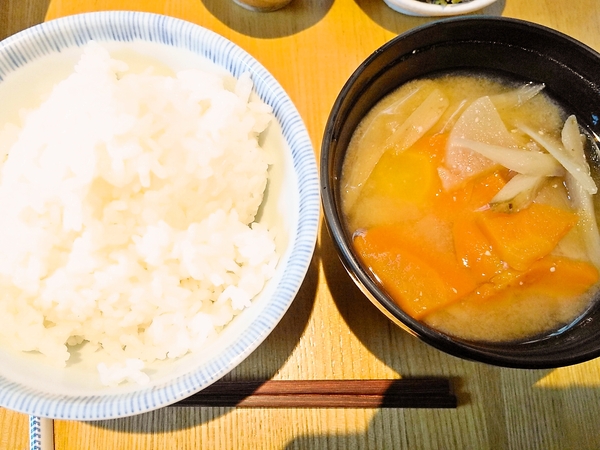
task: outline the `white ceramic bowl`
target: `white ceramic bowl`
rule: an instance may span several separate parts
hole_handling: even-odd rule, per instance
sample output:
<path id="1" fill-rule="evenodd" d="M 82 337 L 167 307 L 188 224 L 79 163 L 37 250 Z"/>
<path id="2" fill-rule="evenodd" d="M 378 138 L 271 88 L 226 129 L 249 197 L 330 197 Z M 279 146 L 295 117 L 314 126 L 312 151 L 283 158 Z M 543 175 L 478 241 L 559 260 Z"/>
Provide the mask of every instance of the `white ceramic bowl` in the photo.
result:
<path id="1" fill-rule="evenodd" d="M 416 16 L 451 16 L 471 13 L 482 9 L 492 4 L 498 0 L 472 0 L 449 5 L 439 5 L 427 3 L 419 0 L 384 0 L 387 5 L 394 10 L 407 15 Z"/>
<path id="2" fill-rule="evenodd" d="M 187 355 L 177 360 L 155 363 L 148 366 L 152 381 L 147 385 L 126 384 L 109 388 L 100 384 L 96 368 L 98 355 L 85 351 L 64 369 L 54 368 L 39 354 L 16 353 L 0 343 L 0 406 L 35 416 L 77 420 L 97 420 L 128 416 L 156 409 L 176 402 L 208 386 L 230 371 L 250 354 L 268 335 L 278 323 L 295 297 L 308 269 L 316 241 L 320 209 L 318 177 L 315 155 L 306 128 L 291 100 L 276 80 L 250 55 L 223 37 L 194 24 L 160 15 L 122 11 L 82 14 L 51 21 L 16 34 L 0 43 L 0 122 L 7 109 L 18 107 L 66 72 L 78 58 L 84 45 L 92 38 L 109 48 L 131 49 L 177 68 L 203 66 L 208 62 L 237 77 L 248 71 L 254 82 L 256 95 L 272 107 L 277 121 L 267 131 L 263 142 L 277 156 L 273 166 L 261 221 L 279 228 L 278 251 L 281 256 L 276 273 L 252 306 L 235 318 L 206 352 Z"/>

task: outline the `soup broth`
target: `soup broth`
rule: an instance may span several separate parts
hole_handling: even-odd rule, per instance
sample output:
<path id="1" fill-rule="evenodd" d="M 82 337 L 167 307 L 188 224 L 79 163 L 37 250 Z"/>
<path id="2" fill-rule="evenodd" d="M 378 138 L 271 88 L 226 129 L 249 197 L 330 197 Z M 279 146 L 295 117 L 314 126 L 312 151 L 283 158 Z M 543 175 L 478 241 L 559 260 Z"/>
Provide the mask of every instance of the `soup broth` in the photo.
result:
<path id="1" fill-rule="evenodd" d="M 560 330 L 578 318 L 590 304 L 597 289 L 600 260 L 600 240 L 594 206 L 596 185 L 584 152 L 598 149 L 583 135 L 575 119 L 544 93 L 544 85 L 511 82 L 492 76 L 461 74 L 411 81 L 380 101 L 360 123 L 349 145 L 342 172 L 342 205 L 357 254 L 388 293 L 409 315 L 447 333 L 471 340 L 499 341 L 528 339 Z"/>

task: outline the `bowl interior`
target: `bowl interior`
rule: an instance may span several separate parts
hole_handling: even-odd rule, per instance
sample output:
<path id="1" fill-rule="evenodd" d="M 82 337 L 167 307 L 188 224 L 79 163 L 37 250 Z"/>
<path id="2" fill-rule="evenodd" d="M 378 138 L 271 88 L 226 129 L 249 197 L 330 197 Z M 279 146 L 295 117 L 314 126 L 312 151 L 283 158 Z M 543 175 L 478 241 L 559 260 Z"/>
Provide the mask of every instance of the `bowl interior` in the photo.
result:
<path id="1" fill-rule="evenodd" d="M 234 44 L 211 32 L 190 23 L 158 15 L 126 12 L 108 12 L 78 15 L 52 21 L 22 32 L 4 41 L 5 46 L 0 48 L 0 96 L 3 100 L 0 123 L 13 118 L 20 108 L 35 106 L 43 93 L 71 72 L 82 51 L 82 47 L 91 39 L 97 40 L 116 57 L 134 57 L 133 64 L 162 63 L 173 69 L 202 68 L 231 74 L 236 77 L 248 71 L 255 84 L 255 95 L 273 107 L 276 120 L 260 138 L 272 157 L 268 186 L 258 219 L 276 232 L 276 245 L 280 259 L 276 273 L 249 309 L 242 311 L 203 353 L 189 354 L 176 360 L 161 361 L 148 365 L 151 384 L 142 386 L 129 383 L 114 387 L 100 386 L 96 366 L 102 357 L 83 346 L 74 351 L 66 368 L 54 368 L 41 354 L 10 351 L 8 344 L 0 342 L 0 406 L 35 415 L 66 419 L 91 420 L 121 417 L 146 411 L 175 402 L 207 386 L 229 372 L 255 349 L 277 324 L 293 300 L 309 265 L 317 234 L 320 201 L 316 163 L 312 146 L 304 125 L 290 99 L 277 82 L 259 63 Z"/>
<path id="2" fill-rule="evenodd" d="M 379 100 L 399 86 L 415 78 L 452 70 L 482 71 L 500 74 L 512 79 L 545 83 L 547 93 L 578 118 L 589 134 L 597 140 L 600 135 L 600 55 L 579 42 L 547 28 L 514 19 L 472 17 L 443 20 L 409 31 L 380 48 L 360 66 L 347 82 L 334 105 L 326 127 L 321 156 L 324 213 L 336 247 L 346 268 L 369 298 L 392 320 L 424 341 L 453 355 L 504 366 L 530 368 L 554 367 L 577 363 L 600 355 L 600 309 L 596 302 L 579 322 L 560 334 L 521 343 L 478 343 L 450 338 L 413 319 L 402 311 L 378 288 L 353 251 L 342 218 L 338 183 L 346 149 L 354 130 L 362 118 Z M 592 164 L 598 164 L 597 155 L 591 155 Z"/>

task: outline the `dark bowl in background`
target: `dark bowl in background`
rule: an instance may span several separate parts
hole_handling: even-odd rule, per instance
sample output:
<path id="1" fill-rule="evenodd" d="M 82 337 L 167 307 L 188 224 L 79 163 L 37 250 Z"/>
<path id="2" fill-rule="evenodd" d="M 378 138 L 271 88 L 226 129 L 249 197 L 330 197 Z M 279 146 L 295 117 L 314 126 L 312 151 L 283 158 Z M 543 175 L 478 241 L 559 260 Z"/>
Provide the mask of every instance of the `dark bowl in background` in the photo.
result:
<path id="1" fill-rule="evenodd" d="M 553 333 L 527 342 L 493 343 L 467 341 L 443 334 L 412 318 L 400 309 L 372 278 L 352 248 L 351 237 L 345 228 L 341 208 L 339 186 L 342 165 L 348 144 L 358 123 L 378 101 L 401 85 L 415 78 L 451 70 L 466 70 L 494 72 L 516 79 L 544 83 L 548 94 L 560 103 L 568 112 L 576 115 L 582 127 L 597 141 L 600 134 L 600 54 L 572 38 L 548 28 L 520 20 L 479 16 L 436 21 L 409 31 L 395 38 L 376 51 L 360 65 L 345 84 L 332 109 L 325 129 L 320 158 L 322 200 L 326 222 L 335 247 L 345 268 L 366 296 L 392 321 L 431 346 L 458 357 L 505 367 L 537 369 L 566 366 L 586 361 L 600 356 L 600 307 L 598 299 L 574 325 L 559 333 Z M 591 157 L 591 164 L 598 164 L 598 157 Z"/>

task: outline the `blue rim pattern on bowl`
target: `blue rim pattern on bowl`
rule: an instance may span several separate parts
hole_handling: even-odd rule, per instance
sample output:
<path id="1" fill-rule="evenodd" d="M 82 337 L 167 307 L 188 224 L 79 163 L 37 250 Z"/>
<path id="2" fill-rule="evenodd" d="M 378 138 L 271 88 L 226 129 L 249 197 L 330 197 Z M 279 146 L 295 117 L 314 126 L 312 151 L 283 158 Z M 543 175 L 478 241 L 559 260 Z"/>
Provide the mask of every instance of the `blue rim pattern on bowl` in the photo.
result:
<path id="1" fill-rule="evenodd" d="M 75 420 L 97 420 L 123 417 L 153 410 L 176 402 L 208 386 L 223 376 L 258 347 L 286 312 L 299 289 L 310 264 L 316 242 L 320 212 L 320 197 L 318 171 L 313 147 L 302 119 L 286 93 L 265 68 L 244 50 L 218 34 L 190 22 L 155 14 L 124 11 L 79 14 L 53 20 L 20 32 L 0 42 L 0 82 L 10 73 L 37 58 L 72 47 L 83 47 L 89 40 L 125 42 L 140 40 L 164 44 L 191 51 L 205 57 L 237 77 L 246 71 L 252 74 L 255 91 L 263 101 L 271 105 L 291 151 L 293 163 L 300 187 L 297 235 L 291 244 L 293 256 L 274 292 L 274 298 L 266 307 L 262 316 L 255 319 L 236 342 L 228 346 L 224 352 L 193 372 L 181 376 L 172 383 L 144 388 L 133 393 L 125 393 L 106 396 L 78 396 L 68 397 L 44 393 L 21 386 L 0 376 L 0 406 L 36 416 Z"/>

